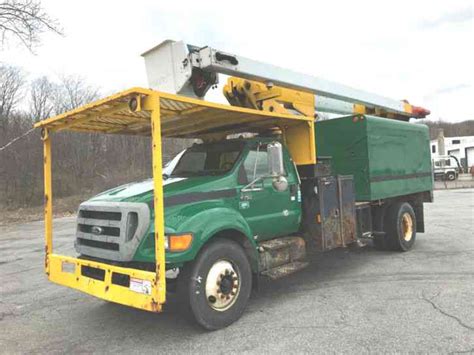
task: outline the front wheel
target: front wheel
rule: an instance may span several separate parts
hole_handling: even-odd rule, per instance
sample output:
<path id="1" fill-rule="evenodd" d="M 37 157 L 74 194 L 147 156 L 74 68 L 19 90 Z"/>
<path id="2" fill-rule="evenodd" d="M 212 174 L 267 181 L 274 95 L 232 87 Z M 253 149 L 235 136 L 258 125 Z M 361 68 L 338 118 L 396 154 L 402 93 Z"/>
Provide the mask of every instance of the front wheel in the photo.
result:
<path id="1" fill-rule="evenodd" d="M 452 181 L 454 181 L 456 178 L 456 174 L 453 172 L 448 172 L 446 175 L 447 180 Z"/>
<path id="2" fill-rule="evenodd" d="M 185 267 L 179 278 L 178 290 L 181 300 L 184 302 L 198 324 L 209 330 L 216 330 L 227 326 L 239 319 L 243 312 L 250 296 L 252 283 L 252 273 L 248 259 L 242 247 L 238 244 L 230 240 L 223 239 L 213 242 L 202 250 L 195 261 Z"/>

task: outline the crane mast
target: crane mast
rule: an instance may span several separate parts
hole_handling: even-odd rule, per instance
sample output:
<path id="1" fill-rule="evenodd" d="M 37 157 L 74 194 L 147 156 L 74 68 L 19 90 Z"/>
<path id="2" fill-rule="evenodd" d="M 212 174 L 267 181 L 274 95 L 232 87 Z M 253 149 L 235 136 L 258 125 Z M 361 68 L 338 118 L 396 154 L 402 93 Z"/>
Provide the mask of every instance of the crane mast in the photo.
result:
<path id="1" fill-rule="evenodd" d="M 411 118 L 424 118 L 431 112 L 420 107 L 414 106 L 403 100 L 396 100 L 309 75 L 304 74 L 209 47 L 199 47 L 176 41 L 168 40 L 142 54 L 145 59 L 149 86 L 155 89 L 188 96 L 203 98 L 209 89 L 218 83 L 218 74 L 232 75 L 224 89 L 224 93 L 230 104 L 264 110 L 284 111 L 290 109 L 306 115 L 316 112 L 325 112 L 339 114 L 363 113 L 407 121 Z"/>

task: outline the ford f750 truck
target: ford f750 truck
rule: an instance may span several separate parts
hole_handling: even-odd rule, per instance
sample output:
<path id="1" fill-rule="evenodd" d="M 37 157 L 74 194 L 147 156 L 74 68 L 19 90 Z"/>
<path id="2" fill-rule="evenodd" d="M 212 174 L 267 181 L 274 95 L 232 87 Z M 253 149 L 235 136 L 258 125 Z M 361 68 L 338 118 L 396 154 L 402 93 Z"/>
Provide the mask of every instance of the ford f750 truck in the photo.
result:
<path id="1" fill-rule="evenodd" d="M 219 329 L 237 320 L 244 311 L 254 282 L 260 277 L 278 279 L 304 268 L 317 253 L 371 239 L 376 248 L 403 252 L 413 248 L 417 233 L 424 232 L 423 202 L 432 202 L 432 177 L 427 127 L 406 122 L 411 117 L 423 117 L 430 112 L 417 107 L 316 79 L 271 66 L 262 71 L 262 64 L 205 47 L 201 48 L 168 41 L 145 54 L 150 84 L 174 93 L 135 88 L 39 123 L 45 147 L 45 225 L 46 245 L 45 268 L 50 280 L 107 300 L 159 313 L 167 297 L 177 297 L 198 323 L 208 329 Z M 153 178 L 110 189 L 84 202 L 79 206 L 75 239 L 76 258 L 54 254 L 52 250 L 52 205 L 50 135 L 62 130 L 109 133 L 151 135 L 153 148 Z M 201 139 L 178 156 L 166 174 L 161 173 L 161 136 Z M 216 72 L 241 75 L 230 78 L 223 91 L 231 106 L 210 103 L 189 96 L 202 97 L 217 81 Z M 314 121 L 318 111 L 348 114 L 331 120 Z"/>

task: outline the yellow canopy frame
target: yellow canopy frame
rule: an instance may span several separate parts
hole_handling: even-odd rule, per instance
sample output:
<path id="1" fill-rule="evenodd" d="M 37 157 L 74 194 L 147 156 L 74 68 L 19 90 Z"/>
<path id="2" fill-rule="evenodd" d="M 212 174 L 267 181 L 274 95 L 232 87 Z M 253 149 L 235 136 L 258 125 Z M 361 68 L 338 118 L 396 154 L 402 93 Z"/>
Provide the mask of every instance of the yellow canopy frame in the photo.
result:
<path id="1" fill-rule="evenodd" d="M 45 271 L 50 281 L 73 288 L 106 300 L 154 312 L 159 312 L 166 300 L 164 229 L 164 221 L 161 137 L 217 139 L 222 138 L 229 134 L 243 132 L 264 132 L 276 128 L 280 129 L 296 164 L 314 164 L 316 159 L 313 117 L 268 112 L 213 103 L 141 88 L 133 88 L 60 115 L 36 123 L 34 127 L 42 129 L 42 137 L 44 149 L 45 231 Z M 152 137 L 152 170 L 154 185 L 154 207 L 156 271 L 152 272 L 128 268 L 60 255 L 53 253 L 53 227 L 51 134 L 63 130 L 79 132 L 142 135 Z M 132 279 L 137 279 L 145 285 L 150 285 L 141 292 L 112 283 L 113 273 L 127 275 Z M 81 271 L 84 266 L 104 270 L 104 281 L 83 276 Z"/>

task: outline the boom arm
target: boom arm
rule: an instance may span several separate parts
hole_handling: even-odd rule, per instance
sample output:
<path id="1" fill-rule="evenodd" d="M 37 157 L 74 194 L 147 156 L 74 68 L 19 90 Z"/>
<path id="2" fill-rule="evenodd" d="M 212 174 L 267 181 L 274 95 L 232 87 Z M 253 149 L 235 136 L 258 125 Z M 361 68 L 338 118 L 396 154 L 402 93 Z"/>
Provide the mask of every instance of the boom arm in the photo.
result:
<path id="1" fill-rule="evenodd" d="M 161 90 L 191 96 L 204 97 L 208 89 L 217 83 L 217 74 L 221 73 L 263 83 L 269 87 L 276 86 L 315 95 L 316 111 L 339 113 L 353 113 L 359 111 L 361 106 L 366 112 L 380 113 L 384 116 L 407 120 L 411 117 L 420 118 L 426 117 L 430 112 L 422 108 L 410 105 L 405 101 L 395 100 L 315 77 L 232 54 L 223 52 L 210 47 L 199 47 L 188 45 L 183 42 L 168 41 L 164 42 L 143 54 L 147 69 L 147 74 L 150 86 Z M 359 110 L 354 110 L 355 105 L 359 105 Z"/>

